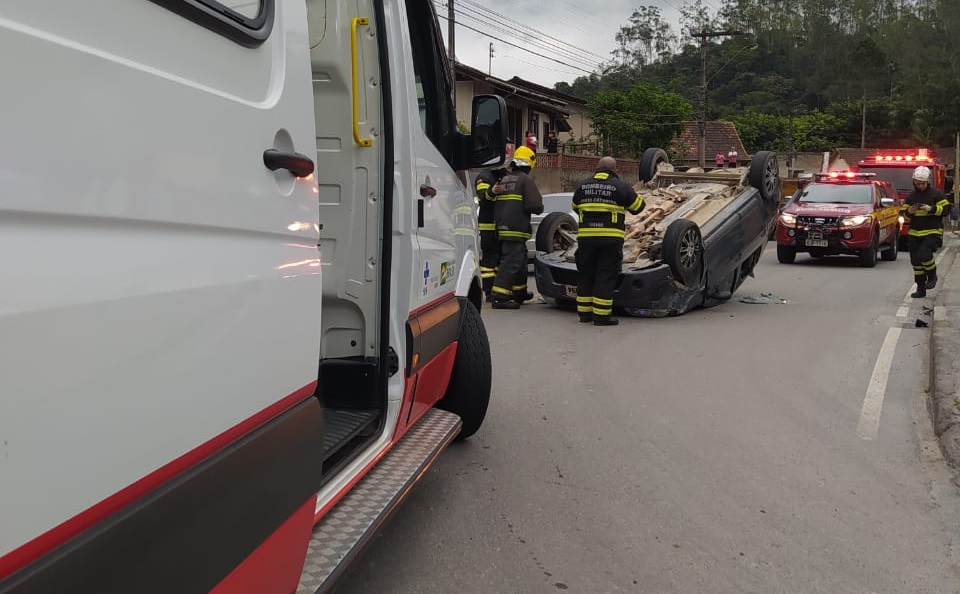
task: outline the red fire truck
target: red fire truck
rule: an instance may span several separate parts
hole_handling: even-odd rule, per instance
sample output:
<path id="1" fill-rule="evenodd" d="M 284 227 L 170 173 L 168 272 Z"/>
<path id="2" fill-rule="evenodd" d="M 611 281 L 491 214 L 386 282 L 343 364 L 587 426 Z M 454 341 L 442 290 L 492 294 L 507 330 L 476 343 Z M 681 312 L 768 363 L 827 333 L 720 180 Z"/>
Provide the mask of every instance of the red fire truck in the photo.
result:
<path id="1" fill-rule="evenodd" d="M 890 182 L 897 191 L 898 200 L 901 204 L 912 190 L 912 173 L 915 168 L 922 165 L 930 168 L 933 175 L 931 181 L 934 187 L 941 191 L 945 191 L 946 175 L 946 167 L 929 148 L 910 148 L 908 149 L 878 149 L 874 155 L 859 161 L 857 169 L 861 172 L 874 173 L 877 180 Z M 900 221 L 901 234 L 900 241 L 900 249 L 907 248 L 909 225 L 909 220 L 901 214 Z"/>

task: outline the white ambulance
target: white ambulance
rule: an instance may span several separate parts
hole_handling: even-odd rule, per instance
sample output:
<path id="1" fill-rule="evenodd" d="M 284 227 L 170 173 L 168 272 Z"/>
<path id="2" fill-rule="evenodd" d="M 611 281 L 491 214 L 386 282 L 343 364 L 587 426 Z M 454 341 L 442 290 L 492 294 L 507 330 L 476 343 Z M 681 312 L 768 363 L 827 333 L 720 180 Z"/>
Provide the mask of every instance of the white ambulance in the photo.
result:
<path id="1" fill-rule="evenodd" d="M 474 98 L 472 136 L 457 132 L 447 60 L 431 0 L 35 0 L 0 3 L 0 70 L 3 74 L 0 124 L 0 593 L 308 593 L 327 587 L 445 445 L 479 430 L 489 404 L 491 363 L 482 320 L 473 201 L 457 171 L 503 163 L 507 111 L 499 96 Z"/>

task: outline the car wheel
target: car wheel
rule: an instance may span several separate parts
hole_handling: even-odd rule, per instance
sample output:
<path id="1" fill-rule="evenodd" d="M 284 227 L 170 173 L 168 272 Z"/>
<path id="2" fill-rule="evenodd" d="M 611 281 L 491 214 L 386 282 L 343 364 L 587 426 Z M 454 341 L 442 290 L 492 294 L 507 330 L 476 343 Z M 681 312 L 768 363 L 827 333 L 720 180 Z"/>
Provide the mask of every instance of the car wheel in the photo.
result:
<path id="1" fill-rule="evenodd" d="M 900 230 L 897 228 L 892 238 L 891 243 L 888 247 L 881 252 L 881 258 L 885 261 L 896 261 L 898 256 L 899 248 L 898 241 Z"/>
<path id="2" fill-rule="evenodd" d="M 445 395 L 437 404 L 438 408 L 454 413 L 461 417 L 462 427 L 456 439 L 461 440 L 471 436 L 481 427 L 486 414 L 490 397 L 492 378 L 491 354 L 487 335 L 480 314 L 472 303 L 466 302 L 461 323 L 456 354 L 450 380 Z"/>
<path id="3" fill-rule="evenodd" d="M 535 250 L 542 252 L 566 251 L 575 244 L 578 225 L 576 220 L 568 213 L 554 212 L 546 215 L 538 225 L 535 240 Z"/>
<path id="4" fill-rule="evenodd" d="M 697 224 L 687 219 L 677 219 L 670 224 L 665 232 L 662 244 L 662 258 L 669 266 L 676 280 L 689 287 L 699 284 L 703 270 L 703 245 L 701 233 Z"/>
<path id="5" fill-rule="evenodd" d="M 795 247 L 791 246 L 777 245 L 777 257 L 779 262 L 783 264 L 791 264 L 795 262 L 797 252 Z"/>
<path id="6" fill-rule="evenodd" d="M 780 202 L 781 182 L 779 176 L 779 166 L 776 154 L 771 151 L 759 151 L 753 156 L 748 173 L 748 181 L 750 185 L 758 190 L 763 200 Z"/>
<path id="7" fill-rule="evenodd" d="M 642 155 L 639 168 L 639 178 L 641 182 L 647 182 L 653 179 L 656 174 L 660 164 L 669 162 L 667 154 L 662 148 L 647 148 Z"/>
<path id="8" fill-rule="evenodd" d="M 878 232 L 874 231 L 873 238 L 870 247 L 859 252 L 859 260 L 860 266 L 870 268 L 875 267 L 877 261 L 878 245 Z"/>

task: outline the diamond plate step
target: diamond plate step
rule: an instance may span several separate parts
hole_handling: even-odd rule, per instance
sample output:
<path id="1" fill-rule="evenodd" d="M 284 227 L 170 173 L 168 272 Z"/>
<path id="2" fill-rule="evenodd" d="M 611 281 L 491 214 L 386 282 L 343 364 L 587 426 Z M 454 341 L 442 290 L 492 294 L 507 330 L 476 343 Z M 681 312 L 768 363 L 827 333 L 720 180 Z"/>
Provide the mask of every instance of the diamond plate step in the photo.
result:
<path id="1" fill-rule="evenodd" d="M 456 437 L 462 422 L 457 415 L 438 409 L 430 409 L 378 463 L 321 520 L 314 528 L 297 594 L 312 594 L 326 591 L 378 529 L 443 450 Z"/>

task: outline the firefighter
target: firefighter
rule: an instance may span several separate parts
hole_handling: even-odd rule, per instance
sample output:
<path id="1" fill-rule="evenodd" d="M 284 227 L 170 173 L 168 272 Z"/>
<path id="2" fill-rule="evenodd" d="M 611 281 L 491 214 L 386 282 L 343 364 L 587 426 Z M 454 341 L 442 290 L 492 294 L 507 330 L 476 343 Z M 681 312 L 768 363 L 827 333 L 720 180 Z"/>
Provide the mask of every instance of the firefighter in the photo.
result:
<path id="1" fill-rule="evenodd" d="M 514 152 L 509 171 L 494 187 L 495 203 L 495 224 L 500 247 L 500 259 L 492 289 L 493 300 L 492 307 L 496 309 L 518 309 L 523 302 L 534 297 L 527 290 L 527 254 L 526 241 L 532 237 L 531 214 L 539 214 L 543 212 L 542 196 L 533 179 L 529 174 L 536 161 L 536 154 L 527 147 L 518 147 Z"/>
<path id="2" fill-rule="evenodd" d="M 475 182 L 476 194 L 479 206 L 478 223 L 481 256 L 479 265 L 481 276 L 482 288 L 488 302 L 492 300 L 492 289 L 500 257 L 500 250 L 494 217 L 495 199 L 492 189 L 506 171 L 503 169 L 482 171 L 477 177 Z"/>
<path id="3" fill-rule="evenodd" d="M 905 201 L 907 208 L 905 212 L 910 219 L 909 240 L 910 257 L 917 289 L 911 294 L 911 298 L 922 298 L 926 296 L 926 290 L 935 288 L 937 281 L 937 269 L 934 254 L 943 235 L 943 217 L 951 204 L 945 195 L 930 184 L 931 170 L 924 166 L 919 166 L 914 171 L 912 176 L 914 189 Z"/>
<path id="4" fill-rule="evenodd" d="M 577 308 L 580 322 L 602 326 L 617 325 L 619 320 L 612 317 L 613 293 L 621 267 L 623 246 L 625 235 L 625 210 L 635 214 L 640 212 L 645 205 L 643 200 L 632 187 L 620 179 L 616 174 L 617 162 L 613 157 L 605 156 L 599 160 L 595 174 L 590 178 L 580 183 L 573 196 L 573 207 L 579 216 L 579 225 L 576 255 L 576 263 L 578 271 Z"/>

